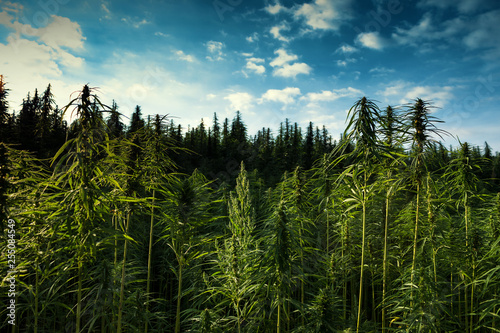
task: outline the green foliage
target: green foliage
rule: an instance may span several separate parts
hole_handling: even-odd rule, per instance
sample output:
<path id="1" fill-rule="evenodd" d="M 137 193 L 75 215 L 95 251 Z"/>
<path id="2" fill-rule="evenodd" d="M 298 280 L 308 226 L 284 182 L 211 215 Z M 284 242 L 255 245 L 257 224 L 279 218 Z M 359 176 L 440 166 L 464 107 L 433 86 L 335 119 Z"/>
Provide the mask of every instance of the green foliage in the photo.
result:
<path id="1" fill-rule="evenodd" d="M 181 128 L 165 116 L 156 115 L 145 122 L 138 106 L 127 129 L 120 121 L 119 105 L 106 106 L 87 85 L 64 109 L 55 107 L 50 85 L 41 97 L 37 91 L 25 99 L 20 115 L 2 118 L 1 126 L 15 119 L 13 129 L 34 131 L 18 148 L 0 141 L 0 216 L 4 227 L 8 217 L 16 220 L 17 314 L 19 331 L 42 332 L 367 332 L 496 332 L 500 326 L 500 238 L 500 196 L 495 177 L 499 159 L 486 145 L 484 152 L 466 142 L 449 151 L 433 141 L 433 136 L 445 133 L 436 127 L 429 102 L 417 99 L 402 112 L 392 106 L 381 112 L 375 102 L 363 97 L 349 111 L 346 129 L 339 143 L 332 143 L 328 133 L 310 123 L 304 135 L 299 126 L 286 120 L 275 135 L 266 127 L 250 138 L 240 113 L 220 125 L 216 114 L 212 126 L 204 123 L 183 133 Z M 72 113 L 76 119 L 65 142 L 53 151 L 50 141 L 56 137 L 53 129 L 40 123 L 39 119 L 61 124 L 62 115 Z M 0 266 L 3 290 L 7 290 L 8 243 L 2 234 Z M 67 134 L 62 124 L 57 135 Z M 51 165 L 41 158 L 51 156 Z M 9 329 L 5 321 L 0 328 Z"/>

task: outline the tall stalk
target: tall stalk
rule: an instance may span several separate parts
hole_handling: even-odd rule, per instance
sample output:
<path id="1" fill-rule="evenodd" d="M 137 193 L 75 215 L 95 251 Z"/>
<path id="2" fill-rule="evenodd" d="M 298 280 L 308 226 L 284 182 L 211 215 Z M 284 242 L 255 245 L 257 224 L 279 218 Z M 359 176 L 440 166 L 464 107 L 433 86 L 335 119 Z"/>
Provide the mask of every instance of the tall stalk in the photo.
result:
<path id="1" fill-rule="evenodd" d="M 413 306 L 414 296 L 413 292 L 414 288 L 414 278 L 415 274 L 416 256 L 417 251 L 418 233 L 420 205 L 420 182 L 418 182 L 416 186 L 417 186 L 416 193 L 416 203 L 415 214 L 414 233 L 412 258 L 411 273 L 411 289 L 410 308 L 414 307 Z"/>
<path id="2" fill-rule="evenodd" d="M 420 198 L 421 194 L 422 180 L 427 173 L 427 167 L 424 152 L 426 147 L 433 141 L 430 137 L 431 134 L 435 134 L 441 137 L 441 134 L 447 134 L 447 132 L 437 128 L 434 124 L 436 122 L 442 122 L 430 115 L 431 107 L 430 103 L 419 98 L 417 98 L 413 104 L 407 107 L 407 111 L 405 116 L 409 124 L 407 132 L 411 135 L 410 139 L 413 151 L 412 162 L 413 182 L 416 187 L 416 197 L 415 216 L 412 258 L 410 289 L 411 287 L 410 308 L 412 308 L 414 299 L 413 295 L 414 291 L 417 253 L 420 211 Z"/>
<path id="3" fill-rule="evenodd" d="M 124 301 L 125 283 L 125 271 L 127 254 L 128 240 L 128 233 L 130 218 L 132 213 L 129 211 L 127 215 L 126 223 L 125 228 L 125 233 L 126 237 L 124 243 L 123 257 L 122 261 L 121 274 L 120 295 L 118 309 L 117 328 L 117 332 L 120 333 L 122 332 L 122 317 Z"/>
<path id="4" fill-rule="evenodd" d="M 181 308 L 182 288 L 182 284 L 183 282 L 182 277 L 184 261 L 184 256 L 182 252 L 178 254 L 176 253 L 178 264 L 179 262 L 178 273 L 178 290 L 177 297 L 176 314 L 175 329 L 175 333 L 180 333 L 181 314 Z"/>
<path id="5" fill-rule="evenodd" d="M 80 94 L 63 109 L 63 113 L 72 107 L 78 118 L 76 126 L 77 134 L 75 138 L 67 141 L 56 154 L 53 160 L 57 163 L 55 167 L 55 181 L 65 191 L 61 207 L 55 215 L 70 214 L 65 217 L 68 221 L 75 221 L 77 243 L 75 256 L 77 268 L 77 288 L 76 292 L 77 300 L 75 318 L 76 333 L 81 333 L 82 305 L 84 294 L 83 280 L 86 276 L 85 264 L 89 257 L 84 255 L 88 250 L 91 259 L 95 253 L 96 242 L 89 241 L 101 236 L 92 232 L 94 228 L 103 218 L 106 201 L 102 200 L 103 195 L 103 185 L 110 180 L 108 176 L 103 174 L 100 168 L 100 164 L 104 156 L 109 153 L 108 139 L 105 131 L 102 115 L 108 108 L 100 102 L 96 95 L 92 95 L 91 89 L 86 85 Z M 100 200 L 100 205 L 96 203 Z"/>
<path id="6" fill-rule="evenodd" d="M 398 184 L 393 179 L 393 170 L 394 165 L 400 163 L 396 149 L 399 140 L 398 133 L 399 122 L 396 118 L 396 111 L 389 105 L 385 110 L 385 112 L 382 117 L 382 132 L 385 138 L 384 143 L 388 151 L 388 155 L 384 160 L 383 164 L 385 169 L 384 180 L 386 182 L 385 191 L 385 205 L 383 210 L 384 214 L 384 237 L 383 260 L 382 285 L 382 299 L 381 310 L 382 332 L 386 332 L 386 315 L 387 311 L 386 302 L 387 296 L 388 254 L 388 244 L 391 204 L 391 200 L 394 193 L 397 189 Z"/>
<path id="7" fill-rule="evenodd" d="M 152 253 L 153 238 L 154 230 L 154 216 L 155 194 L 155 189 L 153 189 L 152 201 L 151 206 L 150 228 L 149 237 L 148 256 L 147 275 L 146 298 L 146 314 L 149 314 L 149 303 L 150 289 L 151 275 Z M 145 322 L 144 332 L 147 333 L 148 331 L 148 319 Z"/>
<path id="8" fill-rule="evenodd" d="M 467 142 L 462 143 L 457 157 L 450 162 L 445 177 L 450 187 L 450 194 L 458 197 L 457 204 L 457 210 L 463 209 L 463 217 L 465 232 L 465 241 L 467 257 L 470 261 L 466 261 L 471 265 L 466 270 L 470 270 L 468 274 L 464 276 L 465 285 L 464 290 L 465 305 L 466 309 L 465 312 L 466 329 L 472 332 L 474 328 L 474 297 L 474 283 L 476 271 L 476 266 L 474 248 L 471 242 L 470 236 L 471 228 L 471 200 L 477 190 L 477 184 L 479 180 L 475 173 L 479 170 L 479 166 L 475 165 L 472 159 L 470 148 Z M 467 280 L 471 281 L 470 296 L 470 305 L 469 302 L 469 290 Z"/>
<path id="9" fill-rule="evenodd" d="M 373 159 L 380 159 L 379 150 L 381 147 L 377 135 L 377 126 L 381 118 L 378 106 L 372 101 L 364 97 L 354 104 L 350 109 L 348 115 L 350 118 L 344 135 L 346 144 L 354 140 L 356 146 L 354 151 L 350 154 L 355 163 L 354 168 L 348 168 L 344 173 L 345 175 L 349 174 L 354 170 L 352 174 L 354 183 L 355 184 L 359 182 L 355 179 L 359 173 L 358 168 L 362 168 L 363 176 L 362 184 L 356 185 L 357 189 L 356 198 L 352 199 L 362 208 L 362 247 L 359 283 L 359 292 L 356 331 L 359 332 L 361 321 L 361 317 L 363 302 L 362 294 L 363 288 L 364 262 L 365 258 L 366 228 L 366 220 L 368 196 L 367 190 L 368 184 L 368 174 L 373 166 Z"/>
<path id="10" fill-rule="evenodd" d="M 357 325 L 356 327 L 358 333 L 360 326 L 361 311 L 362 303 L 363 280 L 364 270 L 365 249 L 366 231 L 366 201 L 367 203 L 366 186 L 367 180 L 366 173 L 366 169 L 363 175 L 363 184 L 361 206 L 362 204 L 362 245 L 361 250 L 362 248 L 361 259 L 361 267 L 359 283 L 358 311 L 357 321 Z"/>
<path id="11" fill-rule="evenodd" d="M 386 194 L 385 207 L 384 231 L 384 238 L 383 261 L 383 267 L 382 290 L 382 310 L 381 314 L 382 326 L 382 332 L 385 332 L 386 326 L 385 328 L 386 320 L 386 305 L 385 305 L 387 294 L 386 296 L 387 286 L 387 270 L 388 236 L 389 217 L 390 201 L 390 190 L 388 190 Z"/>
<path id="12" fill-rule="evenodd" d="M 200 230 L 207 223 L 216 219 L 211 216 L 211 192 L 208 186 L 209 182 L 196 169 L 188 179 L 172 179 L 171 183 L 167 184 L 168 189 L 165 193 L 167 196 L 167 204 L 162 212 L 167 223 L 163 235 L 159 240 L 167 240 L 166 246 L 170 247 L 177 261 L 177 298 L 175 314 L 175 333 L 181 332 L 181 319 L 183 288 L 184 288 L 183 281 L 184 272 L 190 264 L 196 258 L 202 257 L 206 254 L 200 254 L 201 248 L 205 241 L 204 235 L 199 234 Z"/>

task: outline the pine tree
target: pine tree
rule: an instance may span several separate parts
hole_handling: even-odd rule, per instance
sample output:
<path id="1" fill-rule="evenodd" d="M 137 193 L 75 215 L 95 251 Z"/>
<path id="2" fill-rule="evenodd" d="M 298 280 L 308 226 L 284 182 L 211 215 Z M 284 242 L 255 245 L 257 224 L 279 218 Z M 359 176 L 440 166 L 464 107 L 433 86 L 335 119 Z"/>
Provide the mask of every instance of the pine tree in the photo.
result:
<path id="1" fill-rule="evenodd" d="M 117 138 L 121 138 L 124 133 L 124 124 L 121 122 L 120 118 L 120 114 L 118 110 L 118 106 L 114 100 L 113 100 L 109 115 L 107 121 L 107 127 L 108 135 L 109 135 L 111 139 Z"/>
<path id="2" fill-rule="evenodd" d="M 28 92 L 27 98 L 23 100 L 22 107 L 19 114 L 17 118 L 18 141 L 21 145 L 21 149 L 30 151 L 35 152 L 37 148 L 38 144 L 36 137 L 36 129 L 39 119 L 37 114 L 37 110 L 39 106 L 39 99 L 38 94 L 36 89 L 35 91 L 35 97 L 31 98 L 30 94 Z"/>
<path id="3" fill-rule="evenodd" d="M 131 120 L 130 126 L 129 126 L 127 134 L 130 135 L 133 133 L 139 132 L 139 131 L 143 130 L 145 126 L 145 122 L 142 117 L 141 107 L 137 105 L 132 115 Z"/>
<path id="4" fill-rule="evenodd" d="M 304 168 L 307 170 L 311 168 L 313 164 L 314 152 L 314 140 L 313 123 L 309 121 L 304 147 L 305 152 L 304 161 Z"/>
<path id="5" fill-rule="evenodd" d="M 11 131 L 9 127 L 9 120 L 10 116 L 8 112 L 8 103 L 7 98 L 8 94 L 8 90 L 5 86 L 5 81 L 4 83 L 3 75 L 0 75 L 0 142 L 8 142 L 10 138 L 8 137 Z"/>

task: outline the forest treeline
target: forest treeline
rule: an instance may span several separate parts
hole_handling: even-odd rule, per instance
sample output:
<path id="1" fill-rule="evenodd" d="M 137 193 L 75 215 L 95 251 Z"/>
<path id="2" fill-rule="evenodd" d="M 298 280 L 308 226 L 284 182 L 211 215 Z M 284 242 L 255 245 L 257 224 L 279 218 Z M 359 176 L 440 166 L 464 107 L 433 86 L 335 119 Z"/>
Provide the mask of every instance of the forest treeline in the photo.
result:
<path id="1" fill-rule="evenodd" d="M 104 119 L 107 126 L 106 130 L 110 139 L 130 139 L 134 133 L 152 128 L 161 121 L 161 132 L 178 148 L 182 148 L 185 153 L 170 156 L 182 172 L 189 173 L 197 169 L 210 178 L 228 182 L 234 181 L 239 171 L 239 162 L 243 161 L 252 169 L 258 169 L 265 180 L 272 184 L 279 181 L 284 171 L 300 166 L 306 169 L 310 169 L 314 161 L 332 150 L 334 144 L 326 128 L 314 127 L 312 121 L 304 133 L 297 123 L 291 124 L 287 118 L 275 134 L 271 128 L 263 128 L 255 135 L 250 135 L 239 111 L 231 121 L 226 117 L 222 122 L 214 112 L 212 124 L 205 124 L 202 118 L 199 125 L 195 127 L 183 128 L 166 115 L 143 118 L 141 109 L 138 105 L 129 119 L 120 114 L 119 106 L 113 101 L 106 111 L 98 114 Z M 42 159 L 52 157 L 66 139 L 74 138 L 77 134 L 78 121 L 68 125 L 62 116 L 62 109 L 56 106 L 50 83 L 42 95 L 36 90 L 26 96 L 18 112 L 9 113 L 5 100 L 1 111 L 2 127 L 0 134 L 0 141 L 11 144 L 18 149 L 29 151 L 36 157 Z"/>
<path id="2" fill-rule="evenodd" d="M 196 168 L 211 180 L 215 180 L 219 184 L 224 182 L 233 184 L 239 172 L 240 162 L 243 161 L 249 170 L 258 170 L 259 176 L 269 187 L 280 181 L 284 172 L 294 170 L 297 166 L 307 171 L 313 166 L 313 162 L 332 152 L 339 143 L 331 137 L 324 125 L 320 128 L 311 122 L 304 131 L 296 122 L 292 124 L 289 119 L 285 119 L 277 130 L 264 127 L 253 135 L 249 134 L 239 110 L 231 121 L 227 117 L 222 121 L 218 119 L 217 112 L 213 114 L 212 124 L 205 124 L 202 118 L 199 126 L 184 128 L 167 114 L 143 117 L 141 107 L 137 105 L 129 119 L 121 114 L 118 106 L 113 100 L 99 115 L 104 121 L 109 139 L 130 140 L 135 133 L 142 133 L 157 126 L 161 127 L 161 132 L 178 151 L 169 155 L 179 171 L 190 175 Z M 62 117 L 63 109 L 56 106 L 50 83 L 41 95 L 35 88 L 34 93 L 28 93 L 21 105 L 19 111 L 10 113 L 6 99 L 8 90 L 4 89 L 0 111 L 1 126 L 0 131 L 0 141 L 9 144 L 18 149 L 33 153 L 35 158 L 44 159 L 51 158 L 66 140 L 74 138 L 78 131 L 78 120 L 69 125 Z M 483 148 L 476 146 L 470 146 L 472 157 L 486 164 L 481 177 L 491 183 L 497 183 L 498 168 L 500 155 L 492 151 L 489 145 L 485 142 Z M 437 136 L 435 141 L 429 141 L 430 149 L 425 153 L 434 155 L 428 158 L 439 163 L 447 163 L 456 152 L 453 148 L 443 146 Z M 351 142 L 346 151 L 352 150 L 355 142 Z M 400 127 L 404 124 L 394 123 Z"/>
<path id="3" fill-rule="evenodd" d="M 386 332 L 494 332 L 500 330 L 500 190 L 498 181 L 500 153 L 493 153 L 487 144 L 482 148 L 461 142 L 449 150 L 438 141 L 448 133 L 440 129 L 441 121 L 433 116 L 431 102 L 418 99 L 405 106 L 381 108 L 365 96 L 353 103 L 342 136 L 334 141 L 326 129 L 309 125 L 304 133 L 297 124 L 285 120 L 276 133 L 267 127 L 250 136 L 239 111 L 233 119 L 220 122 L 215 113 L 212 123 L 184 129 L 167 116 L 143 117 L 138 105 L 126 126 L 115 102 L 105 106 L 94 91 L 86 85 L 66 107 L 57 107 L 49 85 L 43 94 L 28 94 L 17 113 L 10 113 L 6 100 L 8 92 L 2 84 L 0 91 L 0 212 L 3 231 L 9 218 L 15 221 L 16 253 L 16 326 L 1 321 L 1 329 L 16 332 Z M 7 231 L 2 233 L 0 266 L 3 298 L 7 299 L 8 255 Z M 69 125 L 62 119 L 71 112 L 76 120 Z M 7 308 L 0 309 L 0 316 L 7 318 Z"/>

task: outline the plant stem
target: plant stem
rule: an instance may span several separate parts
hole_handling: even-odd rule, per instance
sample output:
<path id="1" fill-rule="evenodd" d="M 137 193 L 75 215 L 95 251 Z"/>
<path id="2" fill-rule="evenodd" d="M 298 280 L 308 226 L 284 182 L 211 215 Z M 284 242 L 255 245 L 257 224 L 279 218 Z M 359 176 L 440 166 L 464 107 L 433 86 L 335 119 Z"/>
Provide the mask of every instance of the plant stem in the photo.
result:
<path id="1" fill-rule="evenodd" d="M 417 191 L 416 212 L 415 225 L 414 232 L 413 253 L 412 261 L 411 274 L 411 291 L 410 308 L 414 307 L 413 306 L 413 298 L 414 280 L 416 261 L 417 239 L 418 241 L 418 224 L 419 216 L 420 194 L 420 184 L 421 183 L 417 182 Z"/>
<path id="2" fill-rule="evenodd" d="M 280 302 L 281 298 L 282 297 L 278 296 L 278 305 L 277 322 L 277 333 L 280 333 L 280 320 L 281 310 L 281 306 Z"/>
<path id="3" fill-rule="evenodd" d="M 178 288 L 177 303 L 176 316 L 175 333 L 180 333 L 180 316 L 182 289 L 182 274 L 183 256 L 181 253 L 180 255 L 179 261 Z"/>
<path id="4" fill-rule="evenodd" d="M 364 264 L 365 249 L 366 217 L 366 185 L 367 181 L 366 174 L 366 170 L 364 173 L 364 182 L 362 202 L 362 243 L 361 264 L 360 281 L 359 292 L 358 307 L 357 322 L 356 331 L 359 332 L 361 315 L 362 301 L 363 282 Z"/>
<path id="5" fill-rule="evenodd" d="M 78 282 L 77 299 L 77 303 L 76 322 L 76 332 L 79 333 L 81 332 L 80 328 L 81 314 L 82 291 L 82 266 L 81 249 L 82 245 L 79 245 L 78 253 L 77 258 L 78 256 L 77 262 L 78 260 Z"/>
<path id="6" fill-rule="evenodd" d="M 149 301 L 150 285 L 151 275 L 152 253 L 153 236 L 154 226 L 154 211 L 155 195 L 155 191 L 153 188 L 153 197 L 151 209 L 150 231 L 149 238 L 148 262 L 147 277 L 146 300 L 146 317 L 149 313 Z M 148 331 L 148 321 L 147 317 L 145 323 L 144 332 L 147 333 Z"/>
<path id="7" fill-rule="evenodd" d="M 122 315 L 124 299 L 125 277 L 125 270 L 127 251 L 128 240 L 126 237 L 124 244 L 123 260 L 122 265 L 121 279 L 120 298 L 119 303 L 118 314 L 117 333 L 121 333 L 122 331 Z M 129 212 L 127 216 L 127 218 L 125 230 L 125 234 L 128 235 L 128 232 L 129 224 L 131 213 Z"/>
<path id="8" fill-rule="evenodd" d="M 387 274 L 387 254 L 388 232 L 389 216 L 390 192 L 388 191 L 386 195 L 385 216 L 384 233 L 384 237 L 383 270 L 383 276 L 382 307 L 382 332 L 385 332 L 386 318 L 386 309 L 385 302 L 386 296 Z"/>

